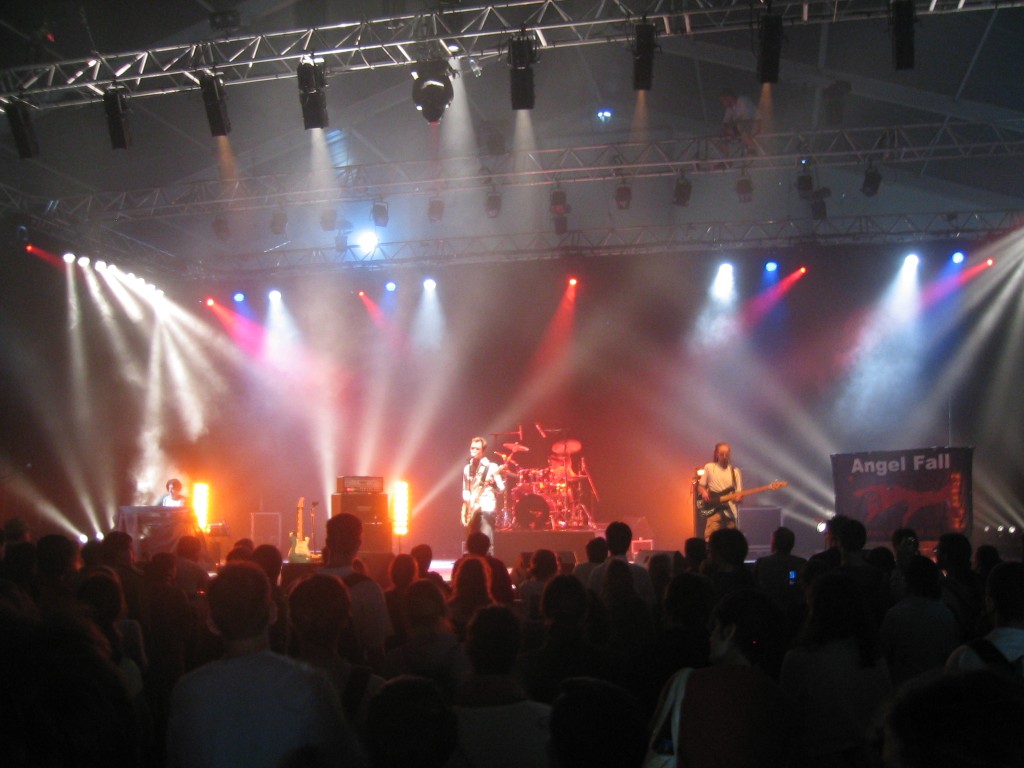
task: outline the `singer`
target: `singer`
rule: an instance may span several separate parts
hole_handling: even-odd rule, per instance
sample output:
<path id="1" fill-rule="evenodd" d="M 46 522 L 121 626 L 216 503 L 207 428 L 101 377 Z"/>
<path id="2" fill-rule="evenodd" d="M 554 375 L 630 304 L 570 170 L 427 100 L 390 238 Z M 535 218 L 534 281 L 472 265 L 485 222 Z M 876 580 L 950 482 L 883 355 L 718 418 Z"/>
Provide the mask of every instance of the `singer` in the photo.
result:
<path id="1" fill-rule="evenodd" d="M 505 486 L 500 467 L 485 456 L 487 441 L 482 437 L 473 437 L 470 443 L 470 457 L 463 471 L 462 506 L 461 520 L 467 535 L 476 532 L 484 533 L 493 542 L 494 517 L 497 504 L 496 492 L 504 492 Z"/>

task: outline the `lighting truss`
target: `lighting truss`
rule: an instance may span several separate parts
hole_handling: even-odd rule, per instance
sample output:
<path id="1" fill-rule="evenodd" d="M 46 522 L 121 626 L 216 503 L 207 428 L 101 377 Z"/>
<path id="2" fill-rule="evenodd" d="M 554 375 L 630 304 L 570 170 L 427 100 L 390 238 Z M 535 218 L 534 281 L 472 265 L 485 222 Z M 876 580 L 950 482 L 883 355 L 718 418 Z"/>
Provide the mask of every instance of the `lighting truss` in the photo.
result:
<path id="1" fill-rule="evenodd" d="M 510 31 L 525 25 L 536 32 L 542 48 L 630 42 L 632 35 L 631 19 L 641 18 L 643 10 L 662 35 L 691 35 L 748 30 L 757 19 L 757 6 L 740 0 L 697 0 L 686 10 L 660 12 L 634 6 L 628 1 L 581 3 L 571 0 L 523 0 L 472 7 L 457 5 L 416 13 L 312 28 L 225 38 L 14 67 L 0 71 L 0 102 L 21 96 L 41 108 L 71 106 L 102 99 L 103 93 L 115 82 L 125 85 L 136 98 L 198 89 L 200 71 L 215 66 L 226 83 L 257 82 L 293 77 L 303 55 L 315 49 L 332 73 L 408 65 L 425 58 L 482 58 L 499 55 Z M 773 9 L 789 25 L 889 18 L 889 0 L 868 0 L 855 4 L 838 4 L 831 0 L 774 0 Z M 910 0 L 919 19 L 940 14 L 1022 7 L 1024 0 Z"/>

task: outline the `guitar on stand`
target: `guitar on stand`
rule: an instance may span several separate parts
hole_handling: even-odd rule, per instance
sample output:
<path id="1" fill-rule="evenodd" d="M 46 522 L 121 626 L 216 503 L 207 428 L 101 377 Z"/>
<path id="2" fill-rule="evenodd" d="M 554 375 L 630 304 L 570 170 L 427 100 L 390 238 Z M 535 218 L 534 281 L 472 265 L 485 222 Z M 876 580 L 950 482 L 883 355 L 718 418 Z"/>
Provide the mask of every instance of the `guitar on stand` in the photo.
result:
<path id="1" fill-rule="evenodd" d="M 730 512 L 729 503 L 734 501 L 739 497 L 744 497 L 770 490 L 777 490 L 788 486 L 789 482 L 781 481 L 775 481 L 769 484 L 738 492 L 731 486 L 721 491 L 709 491 L 710 498 L 707 502 L 698 496 L 697 501 L 697 509 L 702 517 L 707 518 L 720 511 Z"/>
<path id="2" fill-rule="evenodd" d="M 287 556 L 289 563 L 306 563 L 311 561 L 311 554 L 309 544 L 309 537 L 303 537 L 304 497 L 299 497 L 297 506 L 296 517 L 296 528 L 289 536 L 290 546 Z"/>

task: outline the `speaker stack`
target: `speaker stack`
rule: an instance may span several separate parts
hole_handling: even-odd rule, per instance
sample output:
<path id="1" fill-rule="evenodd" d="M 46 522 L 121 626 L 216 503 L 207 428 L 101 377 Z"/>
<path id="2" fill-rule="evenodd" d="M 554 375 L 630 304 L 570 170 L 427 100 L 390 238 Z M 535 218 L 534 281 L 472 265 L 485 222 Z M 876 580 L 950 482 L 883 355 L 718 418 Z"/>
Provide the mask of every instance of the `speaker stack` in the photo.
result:
<path id="1" fill-rule="evenodd" d="M 388 495 L 383 492 L 384 485 L 382 477 L 347 477 L 337 477 L 337 492 L 331 496 L 331 513 L 332 517 L 342 513 L 351 514 L 363 522 L 363 541 L 359 557 L 369 554 L 392 552 L 392 534 L 388 503 Z"/>

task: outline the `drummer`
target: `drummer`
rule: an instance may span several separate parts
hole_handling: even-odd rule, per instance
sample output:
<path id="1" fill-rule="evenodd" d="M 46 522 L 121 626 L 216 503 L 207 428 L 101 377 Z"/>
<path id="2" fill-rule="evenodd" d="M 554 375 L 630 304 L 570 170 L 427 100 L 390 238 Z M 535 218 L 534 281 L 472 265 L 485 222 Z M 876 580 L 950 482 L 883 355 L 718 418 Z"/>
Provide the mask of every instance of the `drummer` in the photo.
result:
<path id="1" fill-rule="evenodd" d="M 548 475 L 552 482 L 559 483 L 565 482 L 567 477 L 571 481 L 578 476 L 572 465 L 571 457 L 552 454 L 548 456 Z"/>

